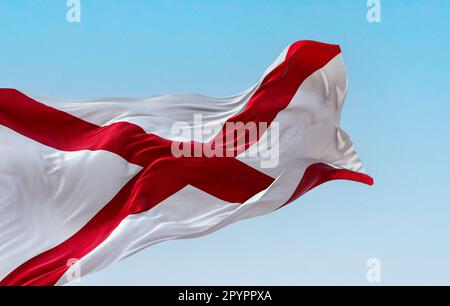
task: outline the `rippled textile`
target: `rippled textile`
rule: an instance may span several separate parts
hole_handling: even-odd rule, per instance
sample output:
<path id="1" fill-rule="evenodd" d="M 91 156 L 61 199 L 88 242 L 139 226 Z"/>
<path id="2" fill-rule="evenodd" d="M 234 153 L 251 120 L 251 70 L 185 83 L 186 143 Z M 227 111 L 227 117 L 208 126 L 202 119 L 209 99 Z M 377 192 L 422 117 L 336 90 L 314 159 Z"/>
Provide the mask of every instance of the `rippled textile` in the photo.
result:
<path id="1" fill-rule="evenodd" d="M 347 78 L 338 46 L 309 41 L 300 41 L 289 46 L 267 70 L 257 84 L 248 90 L 235 96 L 218 99 L 197 95 L 166 95 L 137 100 L 127 99 L 108 99 L 76 102 L 44 99 L 10 89 L 0 89 L 0 285 L 61 285 L 71 280 L 71 275 L 78 271 L 85 275 L 129 256 L 153 244 L 169 239 L 190 238 L 205 235 L 235 221 L 268 213 L 289 203 L 321 183 L 335 179 L 344 179 L 372 184 L 372 179 L 366 174 L 347 134 L 339 128 L 340 115 L 347 88 Z M 224 136 L 225 124 L 238 123 L 256 123 L 256 140 L 249 141 L 240 129 L 232 130 L 244 143 L 232 140 L 232 156 L 174 156 L 173 147 L 209 146 Z M 201 115 L 202 127 L 219 132 L 204 136 L 196 133 L 195 115 Z M 276 157 L 276 162 L 268 166 L 261 162 L 264 156 Z M 175 132 L 174 128 L 180 121 L 186 124 Z M 267 123 L 267 128 L 260 128 L 258 123 Z"/>

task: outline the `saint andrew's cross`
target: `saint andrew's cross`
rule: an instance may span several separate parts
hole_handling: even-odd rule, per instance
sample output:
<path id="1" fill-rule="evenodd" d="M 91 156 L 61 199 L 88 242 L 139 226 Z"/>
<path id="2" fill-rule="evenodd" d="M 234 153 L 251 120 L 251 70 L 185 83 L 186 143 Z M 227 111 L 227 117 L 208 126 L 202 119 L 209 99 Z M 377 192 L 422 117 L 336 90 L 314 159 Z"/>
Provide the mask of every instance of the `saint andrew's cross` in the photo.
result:
<path id="1" fill-rule="evenodd" d="M 75 234 L 57 246 L 32 258 L 11 272 L 0 284 L 41 284 L 56 283 L 67 270 L 67 261 L 72 258 L 82 258 L 102 243 L 127 216 L 147 211 L 189 185 L 193 186 L 223 201 L 238 204 L 243 203 L 272 184 L 275 179 L 236 159 L 236 155 L 220 157 L 177 157 L 172 154 L 171 148 L 173 143 L 156 135 L 148 134 L 139 126 L 125 122 L 118 122 L 105 126 L 98 126 L 67 113 L 38 102 L 13 89 L 0 89 L 0 124 L 42 144 L 63 151 L 102 150 L 114 153 L 131 163 L 142 167 L 141 171 L 133 178 L 87 223 Z M 228 122 L 255 123 L 255 128 L 263 121 L 269 126 L 275 119 L 278 113 L 287 107 L 304 80 L 331 60 L 341 52 L 338 46 L 302 41 L 291 46 L 286 55 L 286 59 L 266 75 L 242 112 L 229 119 Z M 245 150 L 253 143 L 245 141 L 243 149 L 232 146 L 234 152 Z M 220 132 L 217 137 L 226 137 L 226 133 L 240 133 L 236 130 Z M 295 191 L 290 201 L 307 189 L 303 188 Z M 237 144 L 247 134 L 238 135 L 234 140 Z M 195 146 L 194 142 L 187 142 L 183 146 Z M 256 131 L 259 138 L 265 131 Z M 315 187 L 311 184 L 306 184 L 307 188 Z"/>

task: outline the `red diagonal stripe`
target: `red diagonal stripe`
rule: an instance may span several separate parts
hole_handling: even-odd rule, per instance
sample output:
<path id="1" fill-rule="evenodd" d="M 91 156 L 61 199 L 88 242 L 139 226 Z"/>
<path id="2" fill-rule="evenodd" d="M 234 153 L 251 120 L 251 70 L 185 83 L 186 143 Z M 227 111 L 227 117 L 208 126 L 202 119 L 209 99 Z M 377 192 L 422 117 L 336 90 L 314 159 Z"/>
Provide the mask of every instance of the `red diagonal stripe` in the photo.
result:
<path id="1" fill-rule="evenodd" d="M 348 180 L 363 183 L 367 185 L 373 185 L 373 179 L 369 176 L 365 174 L 352 171 L 345 169 L 341 169 L 335 168 L 323 163 L 315 163 L 310 166 L 306 169 L 304 174 L 301 180 L 296 189 L 288 201 L 282 206 L 284 206 L 294 201 L 307 192 L 320 185 L 329 181 L 336 180 Z"/>

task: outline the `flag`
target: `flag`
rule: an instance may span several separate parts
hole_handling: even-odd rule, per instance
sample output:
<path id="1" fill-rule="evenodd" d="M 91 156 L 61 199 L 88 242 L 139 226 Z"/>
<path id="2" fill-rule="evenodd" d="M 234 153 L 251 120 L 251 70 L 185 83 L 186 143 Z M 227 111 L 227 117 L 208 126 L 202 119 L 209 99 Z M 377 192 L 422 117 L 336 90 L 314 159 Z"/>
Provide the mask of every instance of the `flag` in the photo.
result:
<path id="1" fill-rule="evenodd" d="M 339 126 L 341 112 L 347 89 L 347 78 L 339 46 L 310 41 L 299 41 L 287 47 L 253 87 L 237 95 L 218 99 L 195 94 L 155 96 L 143 99 L 121 99 L 117 98 L 83 101 L 64 101 L 41 98 L 12 89 L 0 89 L 0 285 L 60 285 L 72 280 L 74 274 L 85 275 L 101 269 L 156 243 L 171 239 L 192 238 L 208 234 L 236 221 L 269 213 L 293 201 L 316 186 L 330 180 L 343 179 L 372 184 L 372 178 L 366 174 L 349 137 Z"/>

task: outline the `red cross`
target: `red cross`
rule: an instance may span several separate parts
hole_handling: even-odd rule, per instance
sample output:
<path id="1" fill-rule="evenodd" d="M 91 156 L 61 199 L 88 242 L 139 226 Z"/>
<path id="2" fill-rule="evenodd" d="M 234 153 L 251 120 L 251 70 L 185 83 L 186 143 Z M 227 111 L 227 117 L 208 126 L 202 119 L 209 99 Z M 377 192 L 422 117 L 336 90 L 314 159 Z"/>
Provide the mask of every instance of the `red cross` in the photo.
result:
<path id="1" fill-rule="evenodd" d="M 56 283 L 67 269 L 67 260 L 71 258 L 82 258 L 105 240 L 124 218 L 129 215 L 147 211 L 186 186 L 191 185 L 217 198 L 232 203 L 243 203 L 251 197 L 269 186 L 275 179 L 241 162 L 234 157 L 207 157 L 177 158 L 171 154 L 171 141 L 147 133 L 141 128 L 133 124 L 121 122 L 102 127 L 90 123 L 69 114 L 42 104 L 14 90 L 2 89 L 0 93 L 0 123 L 23 135 L 48 146 L 65 151 L 92 150 L 104 150 L 115 153 L 131 163 L 141 166 L 142 170 L 120 190 L 118 194 L 92 219 L 78 232 L 60 245 L 29 260 L 7 276 L 0 285 L 46 285 Z M 244 111 L 230 119 L 229 122 L 255 123 L 264 122 L 270 124 L 281 110 L 286 108 L 302 82 L 341 52 L 338 46 L 306 41 L 302 41 L 291 46 L 284 62 L 272 70 L 264 79 L 259 88 L 250 99 Z M 246 149 L 251 143 L 246 143 Z"/>

